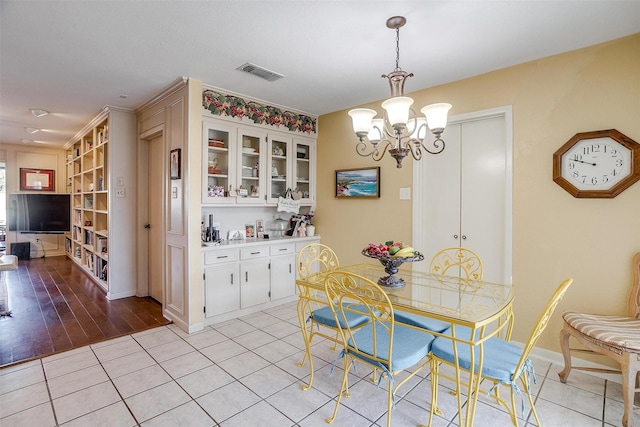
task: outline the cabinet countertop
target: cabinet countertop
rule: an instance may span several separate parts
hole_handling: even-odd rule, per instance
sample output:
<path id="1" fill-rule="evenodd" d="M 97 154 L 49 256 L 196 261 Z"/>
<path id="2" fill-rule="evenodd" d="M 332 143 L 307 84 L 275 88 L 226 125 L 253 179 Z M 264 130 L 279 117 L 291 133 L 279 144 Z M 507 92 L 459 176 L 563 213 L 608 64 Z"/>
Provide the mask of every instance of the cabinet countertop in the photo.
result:
<path id="1" fill-rule="evenodd" d="M 267 239 L 261 239 L 253 238 L 242 240 L 225 240 L 219 244 L 216 244 L 208 242 L 202 242 L 202 251 L 206 251 L 222 249 L 237 248 L 258 245 L 268 245 L 273 244 L 306 242 L 309 243 L 320 239 L 320 235 L 314 235 L 316 236 L 296 237 L 289 236 L 279 237 L 275 237 Z"/>

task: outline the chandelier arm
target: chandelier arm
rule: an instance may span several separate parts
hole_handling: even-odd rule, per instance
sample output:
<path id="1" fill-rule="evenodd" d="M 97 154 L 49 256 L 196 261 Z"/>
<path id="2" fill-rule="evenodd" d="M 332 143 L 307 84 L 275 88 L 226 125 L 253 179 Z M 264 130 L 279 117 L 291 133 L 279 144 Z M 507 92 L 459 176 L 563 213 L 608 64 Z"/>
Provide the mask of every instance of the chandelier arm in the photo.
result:
<path id="1" fill-rule="evenodd" d="M 376 144 L 368 143 L 365 139 L 361 139 L 356 145 L 356 153 L 363 157 L 367 157 L 371 156 L 376 162 L 382 159 L 386 152 L 393 143 L 385 138 Z"/>
<path id="2" fill-rule="evenodd" d="M 370 156 L 374 159 L 372 160 L 378 161 L 382 159 L 391 145 L 393 144 L 392 142 L 386 139 L 381 141 L 380 141 L 375 149 Z"/>
<path id="3" fill-rule="evenodd" d="M 421 141 L 420 141 L 416 139 L 409 139 L 403 144 L 408 148 L 409 148 L 411 154 L 414 159 L 419 161 L 422 157 L 421 145 L 422 145 Z"/>
<path id="4" fill-rule="evenodd" d="M 433 151 L 431 150 L 424 145 L 424 142 L 420 144 L 424 150 L 431 154 L 439 154 L 444 150 L 445 146 L 445 142 L 439 137 L 441 136 L 437 136 L 433 142 L 430 144 L 436 149 Z"/>

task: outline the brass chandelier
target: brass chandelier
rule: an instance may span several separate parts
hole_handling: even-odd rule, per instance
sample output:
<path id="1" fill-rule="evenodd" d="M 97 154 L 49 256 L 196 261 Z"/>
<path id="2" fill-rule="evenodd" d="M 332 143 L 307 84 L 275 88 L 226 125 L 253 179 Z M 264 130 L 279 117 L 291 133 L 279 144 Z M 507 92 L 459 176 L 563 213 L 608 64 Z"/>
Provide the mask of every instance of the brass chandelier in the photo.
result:
<path id="1" fill-rule="evenodd" d="M 412 107 L 414 99 L 404 96 L 404 87 L 406 79 L 414 74 L 408 73 L 399 68 L 399 32 L 401 27 L 405 25 L 406 21 L 405 17 L 395 16 L 388 19 L 386 23 L 388 28 L 396 30 L 396 68 L 390 73 L 381 76 L 388 79 L 391 93 L 391 97 L 380 104 L 385 111 L 383 118 L 375 118 L 377 112 L 371 109 L 361 108 L 352 109 L 348 113 L 352 119 L 354 131 L 359 140 L 356 146 L 356 152 L 363 157 L 370 156 L 376 161 L 381 160 L 387 151 L 397 161 L 397 168 L 401 168 L 403 159 L 410 153 L 415 160 L 421 160 L 423 150 L 431 154 L 439 154 L 445 149 L 445 143 L 440 137 L 447 124 L 447 114 L 452 105 L 447 103 L 437 103 L 426 106 L 421 109 L 423 116 L 418 117 Z M 428 148 L 425 144 L 427 126 L 435 137 Z"/>

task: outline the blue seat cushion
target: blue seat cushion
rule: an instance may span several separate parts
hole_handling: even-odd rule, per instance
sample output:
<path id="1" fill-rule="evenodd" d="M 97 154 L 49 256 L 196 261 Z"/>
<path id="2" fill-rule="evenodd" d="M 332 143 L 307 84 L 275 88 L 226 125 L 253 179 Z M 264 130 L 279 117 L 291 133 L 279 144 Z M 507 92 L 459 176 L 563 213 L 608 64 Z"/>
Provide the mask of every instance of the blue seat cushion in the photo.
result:
<path id="1" fill-rule="evenodd" d="M 345 311 L 343 316 L 339 312 L 338 316 L 342 328 L 350 327 L 355 328 L 369 321 L 370 319 L 367 308 L 359 303 L 349 308 L 359 312 Z M 310 318 L 317 323 L 333 328 L 338 328 L 332 311 L 329 305 L 315 310 L 311 314 Z"/>
<path id="2" fill-rule="evenodd" d="M 512 384 L 518 376 L 514 376 L 515 369 L 522 355 L 522 349 L 511 343 L 499 338 L 492 337 L 483 343 L 484 353 L 482 372 L 482 376 L 489 378 L 508 384 Z M 445 336 L 436 338 L 433 343 L 431 350 L 433 355 L 450 363 L 455 364 L 453 348 L 453 341 L 446 336 L 451 336 L 451 327 L 443 333 Z M 469 345 L 465 343 L 458 343 L 457 347 L 459 363 L 460 367 L 466 370 L 470 370 L 471 364 L 470 357 L 471 353 Z M 459 339 L 469 340 L 471 335 L 470 328 L 459 326 L 455 326 L 455 336 Z M 479 346 L 474 346 L 475 360 L 475 369 L 477 373 L 479 357 Z"/>
<path id="3" fill-rule="evenodd" d="M 373 324 L 366 325 L 353 334 L 353 338 L 348 340 L 347 352 L 355 357 L 378 366 L 377 362 L 365 356 L 368 355 L 375 356 L 384 361 L 381 366 L 392 372 L 406 369 L 414 365 L 428 354 L 435 337 L 428 333 L 396 324 L 394 328 L 393 341 L 392 366 L 389 366 L 388 360 L 389 348 L 389 334 L 386 328 L 378 322 L 375 322 L 375 328 L 377 346 L 375 355 L 373 345 Z M 365 355 L 353 351 L 354 345 L 353 339 L 355 339 L 358 350 Z"/>
<path id="4" fill-rule="evenodd" d="M 410 325 L 425 329 L 431 331 L 442 332 L 451 327 L 451 323 L 431 318 L 421 315 L 405 312 L 395 311 L 394 316 L 396 322 L 404 323 Z"/>

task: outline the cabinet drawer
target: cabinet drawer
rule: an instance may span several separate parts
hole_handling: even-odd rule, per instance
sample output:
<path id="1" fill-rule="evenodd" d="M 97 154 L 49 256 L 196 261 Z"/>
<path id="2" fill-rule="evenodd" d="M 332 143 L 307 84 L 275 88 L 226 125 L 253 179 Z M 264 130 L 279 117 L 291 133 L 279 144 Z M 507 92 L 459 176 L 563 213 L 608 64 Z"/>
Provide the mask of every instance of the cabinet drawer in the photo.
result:
<path id="1" fill-rule="evenodd" d="M 216 251 L 204 252 L 204 265 L 209 265 L 221 263 L 228 262 L 238 261 L 238 250 L 231 250 L 229 251 Z"/>
<path id="2" fill-rule="evenodd" d="M 271 245 L 270 248 L 270 254 L 271 256 L 282 255 L 293 253 L 295 252 L 295 244 L 278 244 L 276 245 Z"/>
<path id="3" fill-rule="evenodd" d="M 257 247 L 249 247 L 241 249 L 241 259 L 243 260 L 257 258 L 265 257 L 269 255 L 269 251 L 268 246 L 261 246 Z"/>

